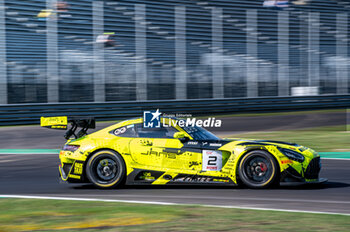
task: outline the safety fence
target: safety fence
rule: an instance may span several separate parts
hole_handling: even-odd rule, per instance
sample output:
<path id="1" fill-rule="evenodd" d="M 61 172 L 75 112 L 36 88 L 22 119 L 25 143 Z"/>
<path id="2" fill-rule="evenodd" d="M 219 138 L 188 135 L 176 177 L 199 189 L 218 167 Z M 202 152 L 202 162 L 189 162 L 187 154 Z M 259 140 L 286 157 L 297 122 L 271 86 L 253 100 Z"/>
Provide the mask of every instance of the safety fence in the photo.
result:
<path id="1" fill-rule="evenodd" d="M 0 105 L 0 126 L 11 125 L 16 125 L 39 124 L 40 116 L 71 116 L 94 117 L 99 121 L 126 119 L 132 117 L 142 117 L 143 111 L 159 109 L 161 113 L 174 114 L 189 114 L 195 116 L 231 114 L 253 112 L 268 112 L 300 110 L 333 109 L 350 107 L 350 95 L 325 95 L 323 96 L 287 97 L 263 98 L 237 98 L 225 99 L 177 100 L 151 101 L 125 101 L 97 103 L 68 103 L 46 104 L 20 104 Z"/>
<path id="2" fill-rule="evenodd" d="M 350 1 L 320 0 L 296 0 L 286 1 L 278 7 L 271 7 L 267 2 L 282 2 L 273 0 L 213 0 L 209 1 L 195 0 L 141 0 L 105 1 L 77 0 L 72 1 L 56 0 L 0 0 L 0 104 L 72 102 L 155 100 L 184 99 L 294 96 L 298 88 L 303 88 L 307 95 L 316 94 L 350 94 L 350 80 L 349 17 Z"/>

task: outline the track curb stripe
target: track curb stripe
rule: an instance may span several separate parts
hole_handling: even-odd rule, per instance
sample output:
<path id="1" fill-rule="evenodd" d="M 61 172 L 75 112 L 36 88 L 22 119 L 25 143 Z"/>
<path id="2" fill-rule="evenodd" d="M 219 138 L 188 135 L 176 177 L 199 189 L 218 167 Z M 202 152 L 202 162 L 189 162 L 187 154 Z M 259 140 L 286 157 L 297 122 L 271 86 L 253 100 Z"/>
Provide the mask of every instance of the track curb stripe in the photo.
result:
<path id="1" fill-rule="evenodd" d="M 350 159 L 350 152 L 320 152 L 321 158 L 326 159 Z"/>
<path id="2" fill-rule="evenodd" d="M 60 150 L 56 149 L 0 149 L 0 154 L 59 154 Z"/>
<path id="3" fill-rule="evenodd" d="M 78 201 L 85 201 L 89 202 L 93 201 L 98 202 L 109 202 L 122 203 L 145 204 L 159 205 L 188 206 L 192 206 L 211 207 L 218 208 L 237 209 L 248 210 L 271 211 L 283 212 L 298 213 L 307 213 L 316 214 L 331 215 L 350 216 L 350 214 L 343 213 L 327 212 L 318 211 L 296 210 L 281 209 L 267 208 L 252 207 L 230 206 L 213 205 L 191 204 L 179 203 L 165 202 L 145 201 L 123 200 L 108 200 L 93 198 L 82 198 L 60 197 L 40 196 L 18 195 L 0 195 L 0 198 L 4 198 L 25 199 L 50 200 L 55 200 Z"/>

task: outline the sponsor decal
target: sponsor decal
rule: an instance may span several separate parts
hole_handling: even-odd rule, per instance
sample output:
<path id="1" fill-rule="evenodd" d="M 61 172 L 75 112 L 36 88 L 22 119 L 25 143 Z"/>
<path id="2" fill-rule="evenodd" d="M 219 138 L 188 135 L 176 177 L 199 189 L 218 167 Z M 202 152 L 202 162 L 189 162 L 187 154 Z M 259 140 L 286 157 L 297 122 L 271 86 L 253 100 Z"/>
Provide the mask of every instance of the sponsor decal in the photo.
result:
<path id="1" fill-rule="evenodd" d="M 220 171 L 222 167 L 222 153 L 221 151 L 207 150 L 203 150 L 202 157 L 202 170 L 205 171 Z"/>
<path id="2" fill-rule="evenodd" d="M 291 164 L 294 162 L 291 160 L 282 160 L 281 163 L 284 164 Z"/>
<path id="3" fill-rule="evenodd" d="M 179 177 L 174 179 L 173 181 L 180 182 L 198 182 L 202 183 L 204 182 L 208 182 L 212 181 L 213 178 L 209 177 L 193 176 L 182 176 L 184 177 Z"/>
<path id="4" fill-rule="evenodd" d="M 140 179 L 147 180 L 155 180 L 155 177 L 153 176 L 152 175 L 150 172 L 144 172 L 142 176 L 140 176 Z"/>
<path id="5" fill-rule="evenodd" d="M 195 161 L 191 161 L 189 165 L 190 169 L 192 166 L 196 166 L 200 164 L 199 162 Z"/>
<path id="6" fill-rule="evenodd" d="M 162 151 L 160 152 L 152 150 L 148 150 L 147 152 L 141 153 L 141 155 L 149 156 L 154 155 L 152 156 L 156 156 L 158 157 L 163 156 L 170 159 L 176 159 L 177 154 L 178 155 L 181 155 L 181 153 L 168 152 Z"/>
<path id="7" fill-rule="evenodd" d="M 198 145 L 198 142 L 196 141 L 190 141 L 186 144 L 191 145 Z"/>
<path id="8" fill-rule="evenodd" d="M 140 141 L 143 146 L 152 146 L 153 145 L 152 141 L 145 139 L 146 140 L 142 140 Z"/>
<path id="9" fill-rule="evenodd" d="M 81 177 L 77 175 L 71 174 L 70 173 L 68 177 L 71 178 L 78 179 L 82 178 Z"/>
<path id="10" fill-rule="evenodd" d="M 83 164 L 81 163 L 75 163 L 74 169 L 74 173 L 77 174 L 82 174 L 83 166 Z"/>
<path id="11" fill-rule="evenodd" d="M 51 126 L 52 129 L 67 129 L 67 126 Z"/>
<path id="12" fill-rule="evenodd" d="M 218 147 L 222 146 L 222 144 L 216 143 L 210 143 L 209 146 L 220 146 Z"/>
<path id="13" fill-rule="evenodd" d="M 176 182 L 184 182 L 201 183 L 210 183 L 215 182 L 228 183 L 229 181 L 229 179 L 217 177 L 205 176 L 193 175 L 179 174 L 171 181 Z"/>
<path id="14" fill-rule="evenodd" d="M 123 128 L 119 128 L 114 131 L 114 134 L 117 136 L 126 132 L 126 127 L 121 127 Z"/>

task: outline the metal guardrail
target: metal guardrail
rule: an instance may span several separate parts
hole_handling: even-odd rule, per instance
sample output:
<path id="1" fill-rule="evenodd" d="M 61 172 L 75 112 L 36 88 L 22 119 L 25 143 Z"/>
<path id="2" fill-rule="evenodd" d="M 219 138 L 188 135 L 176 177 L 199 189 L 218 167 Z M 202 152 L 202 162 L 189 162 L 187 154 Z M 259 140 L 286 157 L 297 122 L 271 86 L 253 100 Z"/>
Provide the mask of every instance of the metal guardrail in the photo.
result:
<path id="1" fill-rule="evenodd" d="M 267 112 L 278 111 L 301 110 L 330 109 L 328 108 L 345 108 L 350 107 L 350 95 L 324 95 L 320 96 L 288 97 L 250 98 L 212 99 L 176 100 L 154 101 L 126 101 L 98 103 L 78 103 L 36 104 L 18 104 L 0 105 L 0 126 L 9 125 L 16 125 L 39 124 L 40 116 L 91 116 L 100 121 L 123 119 L 134 117 L 141 117 L 144 111 L 158 109 L 163 113 L 171 114 L 182 113 L 192 114 L 194 116 L 220 114 L 245 113 L 248 112 Z"/>

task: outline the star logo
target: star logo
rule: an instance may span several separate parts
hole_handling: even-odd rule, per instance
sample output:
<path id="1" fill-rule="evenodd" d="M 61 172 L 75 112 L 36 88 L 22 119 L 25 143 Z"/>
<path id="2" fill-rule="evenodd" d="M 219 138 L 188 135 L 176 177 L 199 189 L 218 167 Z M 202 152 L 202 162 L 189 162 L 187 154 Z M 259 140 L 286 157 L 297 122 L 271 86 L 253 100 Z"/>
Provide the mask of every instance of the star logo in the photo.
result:
<path id="1" fill-rule="evenodd" d="M 143 120 L 144 118 L 144 128 L 160 128 L 161 126 L 160 117 L 162 113 L 161 113 L 158 108 L 156 111 L 144 111 Z"/>
<path id="2" fill-rule="evenodd" d="M 158 108 L 157 111 L 153 113 L 151 113 L 153 116 L 151 120 L 152 121 L 156 119 L 159 120 L 159 116 L 162 114 L 158 111 L 160 110 Z"/>

